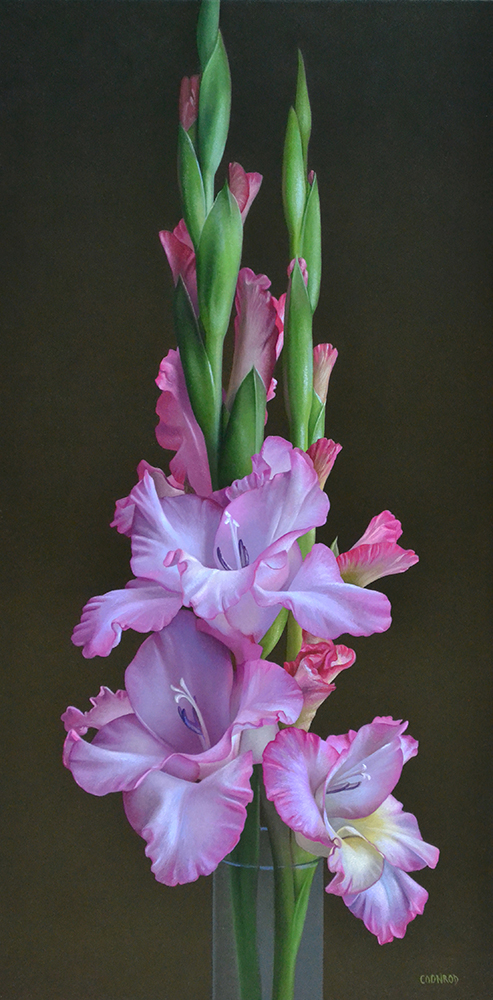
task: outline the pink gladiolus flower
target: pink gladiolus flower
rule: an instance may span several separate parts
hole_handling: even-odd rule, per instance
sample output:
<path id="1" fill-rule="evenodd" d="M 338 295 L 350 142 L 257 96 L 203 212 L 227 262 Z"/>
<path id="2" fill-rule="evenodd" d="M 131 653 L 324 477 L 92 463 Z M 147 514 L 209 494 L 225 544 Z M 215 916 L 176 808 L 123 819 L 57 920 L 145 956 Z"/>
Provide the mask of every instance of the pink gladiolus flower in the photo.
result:
<path id="1" fill-rule="evenodd" d="M 226 399 L 226 405 L 230 410 L 237 391 L 246 375 L 255 367 L 265 386 L 268 400 L 273 398 L 272 376 L 277 356 L 276 349 L 278 340 L 277 315 L 275 301 L 269 290 L 271 283 L 267 275 L 255 275 L 250 268 L 243 268 L 239 271 L 236 291 L 235 306 L 237 314 L 235 318 L 235 344 L 233 362 Z"/>
<path id="2" fill-rule="evenodd" d="M 262 175 L 256 172 L 246 173 L 239 163 L 233 162 L 229 164 L 229 187 L 231 192 L 237 200 L 240 211 L 242 222 L 244 222 L 252 203 L 260 188 L 262 181 Z"/>
<path id="3" fill-rule="evenodd" d="M 201 496 L 209 496 L 212 490 L 205 442 L 203 434 L 195 418 L 188 395 L 183 371 L 178 350 L 170 350 L 161 363 L 156 383 L 162 391 L 157 403 L 156 412 L 160 418 L 156 431 L 157 440 L 163 448 L 177 451 L 170 463 L 170 469 L 178 486 L 188 482 L 195 492 Z"/>
<path id="4" fill-rule="evenodd" d="M 159 236 L 170 266 L 175 287 L 180 276 L 189 295 L 196 314 L 198 315 L 197 276 L 196 275 L 196 259 L 193 244 L 183 218 L 172 232 L 166 231 L 160 231 Z"/>
<path id="5" fill-rule="evenodd" d="M 335 688 L 333 681 L 341 671 L 348 668 L 354 663 L 356 656 L 354 651 L 343 645 L 335 645 L 331 640 L 325 641 L 310 637 L 311 641 L 303 641 L 300 652 L 294 661 L 284 662 L 284 668 L 296 680 L 302 691 L 304 702 L 302 711 L 295 725 L 300 728 L 308 731 L 318 708 Z"/>
<path id="6" fill-rule="evenodd" d="M 313 387 L 322 402 L 326 403 L 329 381 L 331 373 L 338 356 L 338 351 L 330 344 L 319 344 L 314 347 L 313 354 Z"/>
<path id="7" fill-rule="evenodd" d="M 209 875 L 237 843 L 244 825 L 247 804 L 252 798 L 250 775 L 266 743 L 276 731 L 278 722 L 292 723 L 299 713 L 303 698 L 297 684 L 278 665 L 259 659 L 244 659 L 233 671 L 229 649 L 216 637 L 202 633 L 192 613 L 183 610 L 167 628 L 145 640 L 125 674 L 126 693 L 102 689 L 85 715 L 70 707 L 62 718 L 68 731 L 64 751 L 64 762 L 81 788 L 97 796 L 123 791 L 125 812 L 131 825 L 147 842 L 146 852 L 157 880 L 168 885 L 193 881 L 200 875 Z M 89 727 L 98 730 L 91 743 L 81 738 Z M 258 742 L 260 753 L 251 748 Z"/>
<path id="8" fill-rule="evenodd" d="M 185 76 L 181 82 L 179 100 L 179 119 L 182 126 L 187 132 L 197 119 L 198 111 L 200 76 L 196 75 L 189 78 Z"/>
<path id="9" fill-rule="evenodd" d="M 307 453 L 313 461 L 314 467 L 318 477 L 321 489 L 323 489 L 327 478 L 333 467 L 336 457 L 342 449 L 342 445 L 335 443 L 332 439 L 320 438 L 307 449 Z"/>
<path id="10" fill-rule="evenodd" d="M 363 535 L 348 552 L 339 554 L 337 561 L 342 578 L 347 582 L 365 587 L 370 583 L 385 576 L 403 572 L 419 561 L 419 558 L 413 550 L 405 550 L 395 543 L 402 533 L 401 523 L 387 510 L 372 519 Z"/>
<path id="11" fill-rule="evenodd" d="M 346 632 L 358 636 L 386 630 L 390 624 L 390 605 L 384 594 L 343 583 L 334 554 L 325 545 L 317 544 L 303 561 L 297 539 L 326 520 L 329 502 L 319 485 L 310 457 L 281 438 L 267 438 L 259 455 L 252 457 L 252 474 L 206 499 L 188 493 L 178 497 L 158 497 L 153 479 L 148 475 L 134 487 L 129 497 L 118 503 L 113 524 L 123 533 L 131 534 L 132 546 L 131 568 L 137 578 L 124 589 L 91 599 L 73 636 L 74 644 L 84 646 L 84 656 L 107 655 L 119 641 L 122 629 L 131 627 L 139 631 L 157 630 L 169 623 L 183 603 L 226 635 L 237 630 L 259 642 L 283 606 L 290 609 L 304 629 L 330 640 Z"/>
<path id="12" fill-rule="evenodd" d="M 273 801 L 280 816 L 295 832 L 298 843 L 312 853 L 327 857 L 329 870 L 336 875 L 325 890 L 340 896 L 354 915 L 362 919 L 381 944 L 403 937 L 408 923 L 423 910 L 429 894 L 406 873 L 438 864 L 438 849 L 423 841 L 415 817 L 402 811 L 402 805 L 391 794 L 400 776 L 404 762 L 417 753 L 417 742 L 403 733 L 407 725 L 386 717 L 376 719 L 370 724 L 342 736 L 330 736 L 325 742 L 314 734 L 292 728 L 284 730 L 265 749 L 263 759 L 264 779 L 268 798 Z"/>

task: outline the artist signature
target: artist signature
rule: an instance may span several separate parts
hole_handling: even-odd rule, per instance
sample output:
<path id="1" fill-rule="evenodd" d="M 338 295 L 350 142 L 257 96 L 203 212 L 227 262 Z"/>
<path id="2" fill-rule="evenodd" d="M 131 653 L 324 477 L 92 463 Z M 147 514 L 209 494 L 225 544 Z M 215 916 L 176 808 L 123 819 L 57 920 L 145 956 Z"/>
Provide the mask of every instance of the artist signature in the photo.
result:
<path id="1" fill-rule="evenodd" d="M 429 975 L 420 975 L 419 980 L 421 984 L 432 984 L 443 983 L 456 985 L 458 982 L 458 976 L 454 974 L 433 974 Z"/>

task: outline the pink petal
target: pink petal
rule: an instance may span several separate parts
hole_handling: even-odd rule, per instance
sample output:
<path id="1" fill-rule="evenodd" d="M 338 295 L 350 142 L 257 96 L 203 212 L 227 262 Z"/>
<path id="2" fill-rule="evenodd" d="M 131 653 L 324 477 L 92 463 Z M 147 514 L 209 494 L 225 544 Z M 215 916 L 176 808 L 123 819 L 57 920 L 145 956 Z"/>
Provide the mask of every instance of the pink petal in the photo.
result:
<path id="1" fill-rule="evenodd" d="M 243 223 L 245 220 L 251 205 L 259 190 L 262 182 L 262 175 L 256 172 L 246 173 L 239 163 L 233 162 L 229 164 L 229 187 L 231 192 L 237 200 L 240 210 L 242 221 Z"/>
<path id="2" fill-rule="evenodd" d="M 153 772 L 134 790 L 124 796 L 125 811 L 131 825 L 147 841 L 146 854 L 153 862 L 151 868 L 157 880 L 170 886 L 193 881 L 201 875 L 209 875 L 238 842 L 246 818 L 246 805 L 254 798 L 249 781 L 252 771 L 251 754 L 244 754 L 198 783 L 185 781 L 163 772 Z"/>
<path id="3" fill-rule="evenodd" d="M 328 867 L 331 872 L 336 873 L 334 878 L 327 887 L 327 892 L 337 895 L 343 896 L 367 890 L 378 881 L 382 874 L 384 863 L 384 859 L 380 852 L 362 836 L 358 836 L 357 830 L 351 826 L 347 826 L 337 831 L 337 849 L 328 859 Z"/>
<path id="4" fill-rule="evenodd" d="M 250 268 L 242 268 L 238 275 L 235 302 L 236 315 L 235 320 L 235 341 L 233 361 L 226 401 L 226 407 L 230 410 L 237 391 L 243 380 L 254 366 L 262 379 L 267 392 L 269 388 L 276 360 L 276 346 L 278 335 L 276 324 L 276 311 L 269 288 L 271 283 L 266 275 L 255 275 Z"/>
<path id="5" fill-rule="evenodd" d="M 279 665 L 266 660 L 259 659 L 249 661 L 238 666 L 235 677 L 235 685 L 239 693 L 239 703 L 234 722 L 234 729 L 266 726 L 274 722 L 280 722 L 284 725 L 290 725 L 297 720 L 303 704 L 303 697 L 298 685 Z"/>
<path id="6" fill-rule="evenodd" d="M 419 870 L 427 866 L 434 868 L 439 860 L 439 852 L 437 848 L 423 841 L 416 819 L 413 814 L 403 812 L 402 804 L 390 794 L 375 812 L 361 821 L 355 819 L 354 824 L 362 833 L 384 856 L 389 863 L 405 871 Z"/>
<path id="7" fill-rule="evenodd" d="M 401 524 L 390 511 L 386 510 L 371 520 L 363 535 L 355 544 L 353 548 L 360 546 L 382 542 L 396 542 L 402 534 L 402 528 Z"/>
<path id="8" fill-rule="evenodd" d="M 166 477 L 160 468 L 151 466 L 147 461 L 143 460 L 137 466 L 138 481 L 141 481 L 147 472 L 153 480 L 155 485 L 157 495 L 160 499 L 164 497 L 178 496 L 182 496 L 184 491 L 183 483 L 180 483 L 172 477 Z"/>
<path id="9" fill-rule="evenodd" d="M 185 545 L 189 553 L 201 563 L 212 564 L 214 539 L 222 512 L 218 505 L 212 501 L 190 494 L 185 494 L 180 497 L 158 499 L 152 478 L 145 474 L 143 480 L 132 490 L 131 497 L 135 506 L 132 531 L 132 555 L 131 566 L 135 576 L 158 582 L 169 589 L 182 592 L 178 573 L 174 566 L 173 555 Z"/>
<path id="10" fill-rule="evenodd" d="M 269 606 L 277 603 L 290 609 L 301 627 L 314 634 L 321 634 L 324 639 L 333 639 L 344 633 L 355 635 L 368 635 L 386 630 L 390 625 L 390 605 L 385 595 L 346 584 L 342 581 L 334 554 L 324 545 L 316 544 L 307 556 L 287 589 L 276 593 L 269 592 L 260 572 L 256 576 L 254 594 L 256 601 L 262 606 Z"/>
<path id="11" fill-rule="evenodd" d="M 162 391 L 156 406 L 156 412 L 159 417 L 159 423 L 156 429 L 156 436 L 161 447 L 177 452 L 170 463 L 170 469 L 178 483 L 188 482 L 199 496 L 209 496 L 212 489 L 205 442 L 203 434 L 196 420 L 190 403 L 178 350 L 170 350 L 161 363 L 160 370 L 156 383 Z"/>
<path id="12" fill-rule="evenodd" d="M 337 559 L 341 575 L 346 582 L 365 588 L 370 583 L 387 575 L 391 575 L 403 572 L 420 560 L 413 550 L 405 550 L 393 542 L 381 542 L 370 544 L 358 545 L 347 552 L 339 555 Z"/>
<path id="13" fill-rule="evenodd" d="M 85 713 L 70 705 L 60 718 L 64 723 L 66 731 L 75 730 L 81 736 L 86 734 L 89 727 L 99 729 L 114 719 L 133 712 L 126 690 L 118 690 L 114 693 L 107 687 L 101 686 L 99 693 L 96 697 L 91 697 L 90 700 L 93 707 Z"/>
<path id="14" fill-rule="evenodd" d="M 134 714 L 121 716 L 103 727 L 96 735 L 92 743 L 84 741 L 73 729 L 66 737 L 64 752 L 64 763 L 71 771 L 76 782 L 86 791 L 99 797 L 110 792 L 129 790 L 135 787 L 150 770 L 161 767 L 170 751 L 140 724 Z"/>
<path id="15" fill-rule="evenodd" d="M 172 593 L 159 586 L 144 580 L 131 580 L 124 590 L 113 591 L 101 596 L 93 597 L 84 607 L 80 622 L 74 629 L 72 640 L 75 645 L 83 647 L 83 656 L 89 658 L 97 655 L 106 657 L 120 641 L 122 631 L 131 628 L 139 632 L 158 631 L 170 622 L 182 605 L 181 593 Z"/>
<path id="16" fill-rule="evenodd" d="M 280 731 L 275 740 L 266 747 L 263 757 L 263 772 L 267 798 L 273 802 L 281 818 L 292 829 L 300 833 L 309 840 L 322 844 L 331 849 L 334 845 L 327 831 L 315 794 L 324 783 L 327 774 L 337 758 L 337 752 L 313 733 L 307 733 L 295 727 Z"/>
<path id="17" fill-rule="evenodd" d="M 417 914 L 422 914 L 429 894 L 405 873 L 385 862 L 382 877 L 370 888 L 364 892 L 344 897 L 344 902 L 355 916 L 362 919 L 368 930 L 375 935 L 381 945 L 392 941 L 394 937 L 403 938 L 408 924 Z"/>

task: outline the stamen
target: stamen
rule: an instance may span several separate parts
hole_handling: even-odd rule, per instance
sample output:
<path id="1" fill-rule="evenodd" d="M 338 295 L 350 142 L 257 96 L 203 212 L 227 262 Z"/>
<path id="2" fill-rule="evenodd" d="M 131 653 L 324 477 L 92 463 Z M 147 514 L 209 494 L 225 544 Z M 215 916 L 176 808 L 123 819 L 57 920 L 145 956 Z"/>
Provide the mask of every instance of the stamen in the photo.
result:
<path id="1" fill-rule="evenodd" d="M 224 524 L 229 527 L 231 534 L 231 543 L 234 557 L 236 561 L 236 566 L 234 569 L 246 568 L 249 564 L 250 560 L 248 551 L 242 539 L 238 539 L 238 530 L 240 526 L 238 522 L 233 518 L 229 511 L 226 511 L 224 515 Z M 217 561 L 224 570 L 230 571 L 233 569 L 225 559 L 219 546 L 216 549 Z"/>
<path id="2" fill-rule="evenodd" d="M 367 766 L 363 763 L 359 771 L 356 771 L 348 775 L 347 779 L 334 787 L 329 786 L 326 790 L 326 795 L 353 790 L 359 787 L 364 780 L 371 780 L 371 775 L 367 773 Z"/>
<path id="3" fill-rule="evenodd" d="M 171 690 L 175 692 L 174 699 L 178 706 L 178 713 L 184 725 L 201 739 L 205 750 L 209 749 L 211 744 L 204 719 L 195 699 L 191 694 L 185 681 L 181 678 L 179 687 L 170 684 Z M 193 717 L 191 720 L 187 715 L 186 708 L 179 706 L 180 699 L 190 703 L 192 710 Z"/>
<path id="4" fill-rule="evenodd" d="M 230 571 L 231 571 L 231 568 L 225 560 L 222 555 L 221 550 L 218 546 L 216 550 L 218 560 L 223 568 L 224 569 Z"/>
<path id="5" fill-rule="evenodd" d="M 248 551 L 241 538 L 238 543 L 238 546 L 240 558 L 241 568 L 246 568 L 249 564 L 249 556 Z"/>

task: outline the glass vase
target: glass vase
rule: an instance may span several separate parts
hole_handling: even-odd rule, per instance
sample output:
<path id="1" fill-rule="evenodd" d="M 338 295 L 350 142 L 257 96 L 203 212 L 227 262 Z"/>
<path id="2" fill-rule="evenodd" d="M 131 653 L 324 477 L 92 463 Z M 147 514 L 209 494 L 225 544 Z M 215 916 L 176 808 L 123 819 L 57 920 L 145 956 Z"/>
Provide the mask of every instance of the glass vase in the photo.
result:
<path id="1" fill-rule="evenodd" d="M 212 958 L 213 1000 L 319 1000 L 323 1000 L 323 866 L 318 858 L 291 865 L 289 871 L 282 865 L 274 866 L 268 830 L 262 826 L 255 850 L 230 854 L 218 867 L 213 876 L 213 953 Z M 273 984 L 274 956 L 276 936 L 276 900 L 283 891 L 278 882 L 284 879 L 290 884 L 305 885 L 309 898 L 295 967 L 294 984 Z M 282 933 L 279 929 L 279 902 L 277 940 Z"/>

